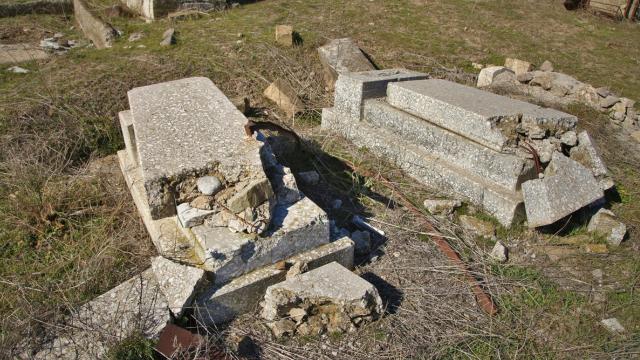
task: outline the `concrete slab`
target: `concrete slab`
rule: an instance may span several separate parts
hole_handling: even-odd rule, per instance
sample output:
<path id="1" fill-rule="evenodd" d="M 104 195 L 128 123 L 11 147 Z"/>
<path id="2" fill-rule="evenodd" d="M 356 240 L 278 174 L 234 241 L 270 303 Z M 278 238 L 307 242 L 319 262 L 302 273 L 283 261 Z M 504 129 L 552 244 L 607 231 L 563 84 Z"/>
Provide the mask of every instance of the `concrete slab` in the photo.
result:
<path id="1" fill-rule="evenodd" d="M 522 190 L 528 222 L 528 226 L 532 228 L 551 224 L 592 203 L 604 197 L 602 188 L 589 169 L 574 161 L 558 152 L 555 152 L 550 163 L 545 171 L 545 178 L 527 181 L 522 186 Z"/>
<path id="2" fill-rule="evenodd" d="M 253 311 L 257 308 L 258 304 L 262 299 L 267 288 L 272 285 L 285 280 L 287 270 L 278 269 L 272 264 L 239 277 L 224 285 L 212 289 L 198 298 L 196 302 L 194 314 L 200 323 L 208 325 L 223 323 L 232 319 L 237 315 Z M 288 263 L 305 262 L 310 270 L 335 261 L 348 269 L 353 268 L 354 248 L 353 241 L 345 237 L 330 243 L 287 259 Z"/>
<path id="3" fill-rule="evenodd" d="M 167 301 L 169 309 L 173 315 L 178 319 L 186 308 L 191 306 L 191 303 L 196 295 L 206 283 L 205 272 L 201 269 L 192 266 L 182 265 L 158 255 L 151 260 L 152 264 L 151 268 L 161 291 Z"/>
<path id="4" fill-rule="evenodd" d="M 399 166 L 409 175 L 421 182 L 454 196 L 459 196 L 483 208 L 492 215 L 502 224 L 508 227 L 525 217 L 521 193 L 514 191 L 510 191 L 470 172 L 444 161 L 426 151 L 421 147 L 413 144 L 394 132 L 364 122 L 354 123 L 349 116 L 343 115 L 332 108 L 324 108 L 322 115 L 322 127 L 338 132 L 349 139 L 358 146 L 365 147 L 375 154 L 385 158 Z M 400 148 L 397 144 L 404 144 Z"/>
<path id="5" fill-rule="evenodd" d="M 334 107 L 341 112 L 352 117 L 355 121 L 359 121 L 361 117 L 363 101 L 367 99 L 381 97 L 385 96 L 388 84 L 394 82 L 414 80 L 427 78 L 426 74 L 411 71 L 403 69 L 390 69 L 386 70 L 378 70 L 361 72 L 345 73 L 340 74 L 335 86 L 335 90 Z"/>
<path id="6" fill-rule="evenodd" d="M 97 49 L 110 48 L 118 33 L 111 25 L 103 21 L 91 11 L 90 6 L 83 0 L 73 0 L 74 16 L 76 21 L 86 37 L 92 42 Z"/>
<path id="7" fill-rule="evenodd" d="M 506 147 L 515 145 L 516 135 L 516 128 L 522 117 L 530 116 L 538 120 L 542 118 L 549 122 L 565 123 L 578 121 L 574 116 L 542 108 L 538 106 L 444 80 L 435 79 L 416 81 L 409 81 L 389 84 L 387 91 L 387 101 L 392 105 L 419 117 L 426 119 L 435 124 L 498 151 L 503 151 Z"/>
<path id="8" fill-rule="evenodd" d="M 437 126 L 427 121 L 395 108 L 384 101 L 379 99 L 371 99 L 364 102 L 364 121 L 396 133 L 400 137 L 420 146 L 426 151 L 448 163 L 454 164 L 463 169 L 509 190 L 518 190 L 522 182 L 532 179 L 537 178 L 533 161 L 521 158 L 515 155 L 498 152 L 472 141 L 467 138 Z"/>

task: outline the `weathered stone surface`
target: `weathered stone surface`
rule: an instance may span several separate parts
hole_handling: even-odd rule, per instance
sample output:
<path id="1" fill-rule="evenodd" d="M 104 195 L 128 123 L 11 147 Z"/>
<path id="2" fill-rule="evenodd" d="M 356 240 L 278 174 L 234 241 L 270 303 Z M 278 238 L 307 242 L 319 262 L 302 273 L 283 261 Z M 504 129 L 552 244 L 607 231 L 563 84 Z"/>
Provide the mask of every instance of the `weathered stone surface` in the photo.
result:
<path id="1" fill-rule="evenodd" d="M 176 43 L 175 33 L 175 29 L 173 28 L 168 28 L 163 34 L 162 39 L 160 43 L 161 46 L 168 46 L 172 45 Z"/>
<path id="2" fill-rule="evenodd" d="M 517 82 L 515 73 L 511 70 L 505 67 L 499 66 L 491 66 L 493 67 L 488 67 L 481 70 L 478 76 L 477 87 L 484 87 L 493 85 L 501 83 L 513 83 Z"/>
<path id="3" fill-rule="evenodd" d="M 545 178 L 527 181 L 522 186 L 522 190 L 529 227 L 536 227 L 551 224 L 581 208 L 594 202 L 604 196 L 602 188 L 589 169 L 559 153 L 555 152 L 550 163 L 545 171 Z"/>
<path id="4" fill-rule="evenodd" d="M 486 238 L 490 238 L 494 236 L 496 230 L 495 225 L 487 221 L 482 220 L 472 216 L 466 215 L 460 215 L 459 218 L 460 225 L 465 229 L 476 235 Z"/>
<path id="5" fill-rule="evenodd" d="M 522 117 L 522 122 L 529 121 L 556 127 L 569 128 L 575 125 L 577 121 L 576 117 L 556 110 L 542 108 L 536 105 L 512 99 L 444 80 L 433 79 L 429 80 L 413 81 L 389 84 L 387 91 L 387 100 L 389 104 L 427 120 L 439 126 L 466 137 L 495 150 L 501 151 L 506 147 L 515 143 L 515 129 Z"/>
<path id="6" fill-rule="evenodd" d="M 585 167 L 591 170 L 593 174 L 601 183 L 607 186 L 603 186 L 603 190 L 607 190 L 613 185 L 611 181 L 605 181 L 608 177 L 608 171 L 600 155 L 600 152 L 594 142 L 586 131 L 582 131 L 577 135 L 578 145 L 574 147 L 570 150 L 570 157 Z"/>
<path id="7" fill-rule="evenodd" d="M 612 95 L 608 95 L 608 96 L 600 100 L 600 104 L 599 105 L 604 108 L 609 108 L 620 102 L 620 99 L 616 96 Z"/>
<path id="8" fill-rule="evenodd" d="M 329 242 L 329 223 L 326 213 L 308 198 L 304 198 L 294 204 L 279 204 L 273 209 L 270 227 L 259 237 L 238 233 L 231 233 L 227 227 L 219 227 L 209 223 L 194 227 L 191 230 L 196 240 L 205 251 L 204 268 L 215 273 L 215 282 L 219 284 L 224 283 L 260 267 L 286 259 L 298 253 L 306 251 Z"/>
<path id="9" fill-rule="evenodd" d="M 505 67 L 509 69 L 514 72 L 517 76 L 527 73 L 533 70 L 533 65 L 529 62 L 517 59 L 511 58 L 506 58 L 505 61 Z"/>
<path id="10" fill-rule="evenodd" d="M 552 63 L 550 61 L 546 60 L 540 65 L 539 69 L 542 71 L 546 72 L 550 72 L 554 71 L 554 67 Z"/>
<path id="11" fill-rule="evenodd" d="M 562 143 L 568 146 L 572 147 L 576 145 L 577 145 L 578 141 L 577 135 L 575 131 L 568 131 L 562 135 L 560 139 Z"/>
<path id="12" fill-rule="evenodd" d="M 393 132 L 404 141 L 409 141 L 420 146 L 442 160 L 460 167 L 507 189 L 516 190 L 523 181 L 536 177 L 533 162 L 514 155 L 497 152 L 465 137 L 452 132 L 423 119 L 397 109 L 382 100 L 373 99 L 365 101 L 363 112 L 364 121 L 389 130 Z"/>
<path id="13" fill-rule="evenodd" d="M 375 319 L 383 313 L 383 304 L 376 288 L 371 284 L 353 273 L 336 262 L 332 262 L 321 267 L 269 287 L 266 292 L 261 315 L 264 319 L 273 322 L 290 317 L 289 313 L 292 308 L 302 308 L 309 314 L 306 325 L 318 328 L 314 332 L 345 332 L 367 320 Z M 318 320 L 322 324 L 313 324 Z"/>
<path id="14" fill-rule="evenodd" d="M 588 225 L 587 230 L 590 232 L 596 233 L 606 237 L 609 244 L 617 246 L 622 242 L 627 232 L 626 225 L 618 220 L 615 214 L 611 211 L 603 208 L 598 211 L 591 219 Z"/>
<path id="15" fill-rule="evenodd" d="M 609 319 L 604 319 L 600 322 L 606 329 L 612 333 L 618 334 L 623 333 L 626 331 L 625 329 L 620 323 L 617 318 L 607 318 Z"/>
<path id="16" fill-rule="evenodd" d="M 387 70 L 380 70 L 360 72 L 341 73 L 337 81 L 334 102 L 334 106 L 337 111 L 352 118 L 353 121 L 359 121 L 361 117 L 363 104 L 366 99 L 376 98 L 385 96 L 387 92 L 387 86 L 389 83 L 423 79 L 427 78 L 426 74 L 414 72 L 402 69 L 391 69 Z"/>
<path id="17" fill-rule="evenodd" d="M 78 24 L 87 38 L 93 42 L 94 46 L 98 49 L 108 48 L 111 47 L 113 42 L 118 35 L 118 32 L 109 24 L 104 22 L 90 11 L 89 7 L 84 0 L 73 0 L 74 8 L 74 13 L 75 19 Z"/>
<path id="18" fill-rule="evenodd" d="M 277 269 L 273 264 L 259 269 L 237 278 L 227 284 L 212 289 L 198 297 L 196 303 L 195 316 L 201 323 L 209 325 L 222 323 L 230 320 L 237 315 L 254 310 L 258 303 L 263 297 L 266 290 L 269 286 L 285 280 L 286 269 Z M 332 262 L 336 262 L 347 268 L 353 268 L 354 246 L 353 241 L 345 237 L 330 243 L 319 247 L 315 249 L 295 256 L 287 261 L 293 263 L 305 263 L 310 270 Z"/>
<path id="19" fill-rule="evenodd" d="M 274 196 L 273 190 L 271 184 L 267 178 L 258 179 L 251 182 L 238 191 L 228 202 L 228 207 L 232 212 L 237 213 L 242 211 L 247 208 L 254 208 L 267 201 Z"/>
<path id="20" fill-rule="evenodd" d="M 204 210 L 196 208 L 192 208 L 189 203 L 183 203 L 177 206 L 177 215 L 180 225 L 185 228 L 190 228 L 203 223 L 206 217 L 214 213 L 214 211 L 210 210 Z"/>
<path id="21" fill-rule="evenodd" d="M 176 263 L 161 256 L 153 257 L 151 267 L 161 291 L 167 300 L 169 309 L 175 317 L 180 317 L 183 313 L 191 304 L 197 293 L 206 282 L 204 270 L 191 266 L 183 265 Z"/>
<path id="22" fill-rule="evenodd" d="M 278 79 L 269 86 L 264 92 L 265 97 L 273 102 L 288 115 L 291 119 L 296 113 L 300 112 L 303 108 L 302 102 L 293 88 L 285 80 Z"/>
<path id="23" fill-rule="evenodd" d="M 503 263 L 507 261 L 508 259 L 508 252 L 507 248 L 501 241 L 497 241 L 492 249 L 493 250 L 489 253 L 490 257 L 496 261 Z"/>
<path id="24" fill-rule="evenodd" d="M 527 72 L 519 74 L 516 77 L 519 82 L 524 83 L 528 83 L 533 79 L 534 75 L 532 72 Z"/>
<path id="25" fill-rule="evenodd" d="M 333 89 L 340 73 L 357 72 L 376 70 L 373 65 L 362 52 L 358 46 L 350 38 L 334 39 L 326 45 L 318 48 L 318 51 L 324 72 L 324 77 L 327 88 Z"/>
<path id="26" fill-rule="evenodd" d="M 18 63 L 30 61 L 47 59 L 50 55 L 48 53 L 30 44 L 0 44 L 0 65 Z"/>
<path id="27" fill-rule="evenodd" d="M 205 176 L 197 179 L 197 187 L 200 192 L 205 195 L 213 195 L 222 189 L 222 185 L 221 181 L 217 177 L 213 176 Z"/>
<path id="28" fill-rule="evenodd" d="M 338 112 L 333 108 L 324 108 L 322 118 L 322 126 L 326 129 L 331 129 L 344 135 L 358 146 L 367 147 L 372 153 L 386 158 L 400 167 L 409 175 L 421 182 L 434 187 L 450 195 L 463 198 L 482 207 L 496 218 L 502 225 L 509 226 L 523 215 L 522 197 L 519 193 L 508 190 L 453 164 L 446 162 L 397 135 L 395 131 L 390 131 L 378 126 L 373 126 L 365 122 L 354 123 L 353 119 Z M 400 149 L 396 144 L 404 144 Z"/>
<path id="29" fill-rule="evenodd" d="M 293 27 L 289 25 L 277 25 L 275 29 L 275 38 L 277 43 L 284 46 L 289 46 L 287 47 L 293 46 Z"/>
<path id="30" fill-rule="evenodd" d="M 427 199 L 423 201 L 423 205 L 431 214 L 438 215 L 449 215 L 453 213 L 455 209 L 462 205 L 461 201 L 457 200 L 437 199 Z"/>
<path id="31" fill-rule="evenodd" d="M 539 86 L 546 90 L 551 90 L 554 77 L 553 73 L 541 71 L 533 71 L 533 77 L 529 84 L 535 86 Z"/>
<path id="32" fill-rule="evenodd" d="M 170 314 L 167 301 L 162 292 L 151 269 L 149 269 L 130 279 L 72 312 L 62 333 L 50 343 L 44 345 L 42 351 L 35 355 L 34 359 L 95 359 L 104 358 L 110 347 L 115 345 L 133 334 L 140 334 L 148 338 L 156 338 L 170 319 Z"/>
<path id="33" fill-rule="evenodd" d="M 167 82 L 133 89 L 128 92 L 136 151 L 139 156 L 144 184 L 152 218 L 156 219 L 174 215 L 178 184 L 188 179 L 215 173 L 225 184 L 228 188 L 232 188 L 247 176 L 252 180 L 266 179 L 262 166 L 260 155 L 261 142 L 254 139 L 245 139 L 244 126 L 247 120 L 230 101 L 209 79 L 196 77 Z"/>

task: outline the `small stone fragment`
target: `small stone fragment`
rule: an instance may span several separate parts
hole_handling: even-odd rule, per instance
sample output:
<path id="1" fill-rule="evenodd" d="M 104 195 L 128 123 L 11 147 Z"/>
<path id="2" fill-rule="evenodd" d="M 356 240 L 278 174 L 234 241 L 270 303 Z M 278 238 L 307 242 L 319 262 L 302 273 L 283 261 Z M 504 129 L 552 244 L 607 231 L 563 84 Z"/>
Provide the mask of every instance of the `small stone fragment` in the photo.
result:
<path id="1" fill-rule="evenodd" d="M 288 46 L 289 47 L 293 45 L 293 27 L 289 25 L 277 25 L 275 31 L 276 42 L 284 46 Z"/>
<path id="2" fill-rule="evenodd" d="M 263 93 L 265 97 L 273 102 L 291 118 L 297 113 L 302 110 L 302 102 L 292 87 L 285 81 L 278 79 L 271 84 Z"/>
<path id="3" fill-rule="evenodd" d="M 620 102 L 620 99 L 617 97 L 613 95 L 608 95 L 608 96 L 600 100 L 600 101 L 599 105 L 603 108 L 610 108 L 616 104 Z"/>
<path id="4" fill-rule="evenodd" d="M 351 238 L 355 244 L 355 253 L 358 255 L 365 255 L 371 252 L 371 242 L 370 233 L 367 231 L 362 231 L 356 230 L 351 234 Z"/>
<path id="5" fill-rule="evenodd" d="M 308 265 L 306 262 L 300 261 L 296 261 L 289 269 L 286 274 L 286 278 L 288 279 L 295 276 L 299 275 L 307 271 L 308 271 Z"/>
<path id="6" fill-rule="evenodd" d="M 552 63 L 549 61 L 547 60 L 542 63 L 542 65 L 538 68 L 542 71 L 547 72 L 552 72 L 554 71 L 554 67 Z"/>
<path id="7" fill-rule="evenodd" d="M 491 67 L 488 67 L 481 70 L 478 76 L 477 87 L 484 87 L 500 83 L 516 83 L 516 77 L 513 71 L 504 67 L 500 66 L 495 66 Z"/>
<path id="8" fill-rule="evenodd" d="M 459 220 L 461 226 L 465 229 L 471 232 L 476 235 L 487 238 L 492 238 L 495 234 L 495 225 L 487 221 L 481 220 L 475 217 L 466 215 L 460 215 Z"/>
<path id="9" fill-rule="evenodd" d="M 454 210 L 462 205 L 461 201 L 457 200 L 435 199 L 426 199 L 423 203 L 424 207 L 433 215 L 444 215 L 444 216 L 452 214 Z"/>
<path id="10" fill-rule="evenodd" d="M 268 179 L 260 179 L 252 182 L 237 192 L 227 203 L 229 210 L 236 214 L 248 208 L 254 209 L 266 201 L 273 198 L 274 194 L 270 183 Z"/>
<path id="11" fill-rule="evenodd" d="M 517 80 L 522 83 L 528 83 L 533 79 L 534 75 L 534 73 L 532 72 L 525 72 L 527 73 L 518 74 L 517 76 Z"/>
<path id="12" fill-rule="evenodd" d="M 310 171 L 302 172 L 298 173 L 298 177 L 299 177 L 301 181 L 308 185 L 316 185 L 319 183 L 320 179 L 320 175 L 316 171 L 312 170 Z"/>
<path id="13" fill-rule="evenodd" d="M 274 322 L 268 323 L 267 325 L 271 330 L 276 338 L 280 338 L 285 336 L 289 336 L 293 335 L 296 329 L 296 325 L 294 321 L 285 318 Z"/>
<path id="14" fill-rule="evenodd" d="M 14 73 L 23 74 L 29 73 L 29 70 L 23 68 L 18 66 L 13 66 L 9 68 L 8 67 L 7 71 L 10 72 Z"/>
<path id="15" fill-rule="evenodd" d="M 222 189 L 222 183 L 217 177 L 213 176 L 205 176 L 197 179 L 197 187 L 200 192 L 205 195 L 214 195 Z"/>
<path id="16" fill-rule="evenodd" d="M 173 28 L 168 28 L 163 34 L 163 38 L 161 42 L 160 43 L 161 46 L 168 46 L 172 45 L 176 43 L 175 34 L 175 29 Z"/>
<path id="17" fill-rule="evenodd" d="M 202 195 L 195 198 L 195 199 L 190 202 L 190 206 L 193 208 L 204 210 L 211 210 L 212 208 L 213 197 L 204 195 Z"/>
<path id="18" fill-rule="evenodd" d="M 626 331 L 617 318 L 607 318 L 609 319 L 604 319 L 600 322 L 605 326 L 606 329 L 612 333 L 618 334 L 623 333 Z"/>
<path id="19" fill-rule="evenodd" d="M 578 140 L 577 138 L 577 134 L 573 131 L 568 131 L 563 134 L 562 135 L 560 141 L 561 139 L 562 144 L 564 144 L 571 147 L 576 145 Z"/>
<path id="20" fill-rule="evenodd" d="M 627 232 L 626 225 L 618 220 L 615 214 L 611 211 L 603 208 L 598 211 L 591 219 L 588 225 L 587 230 L 590 232 L 599 234 L 606 237 L 609 244 L 617 246 L 622 242 Z"/>
<path id="21" fill-rule="evenodd" d="M 527 73 L 533 70 L 533 67 L 531 63 L 522 60 L 510 58 L 506 58 L 504 66 L 509 69 L 513 71 L 516 75 L 517 76 L 522 74 Z"/>
<path id="22" fill-rule="evenodd" d="M 190 228 L 199 225 L 203 223 L 206 217 L 214 213 L 214 211 L 210 210 L 204 210 L 193 208 L 187 203 L 183 203 L 177 206 L 177 214 L 180 224 L 185 228 Z"/>
<path id="23" fill-rule="evenodd" d="M 507 257 L 508 255 L 506 246 L 500 241 L 497 241 L 494 246 L 490 254 L 490 257 L 497 261 L 501 263 L 503 263 L 507 261 Z"/>
<path id="24" fill-rule="evenodd" d="M 595 89 L 597 94 L 601 97 L 604 98 L 605 98 L 610 95 L 612 95 L 612 92 L 606 87 L 602 87 Z"/>
<path id="25" fill-rule="evenodd" d="M 290 318 L 298 324 L 302 322 L 307 315 L 307 313 L 304 309 L 300 308 L 292 308 L 289 312 L 289 314 Z"/>

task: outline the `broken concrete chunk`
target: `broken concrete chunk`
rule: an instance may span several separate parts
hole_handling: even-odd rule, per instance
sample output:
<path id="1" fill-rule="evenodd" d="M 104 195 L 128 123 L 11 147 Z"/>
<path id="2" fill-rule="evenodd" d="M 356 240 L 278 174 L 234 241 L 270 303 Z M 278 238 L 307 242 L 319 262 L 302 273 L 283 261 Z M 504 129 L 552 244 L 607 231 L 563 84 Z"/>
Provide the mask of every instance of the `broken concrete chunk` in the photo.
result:
<path id="1" fill-rule="evenodd" d="M 603 319 L 601 322 L 609 332 L 617 334 L 623 333 L 626 331 L 617 318 L 610 318 L 606 319 Z"/>
<path id="2" fill-rule="evenodd" d="M 371 284 L 337 263 L 334 262 L 271 286 L 267 289 L 261 314 L 263 318 L 272 323 L 277 323 L 283 319 L 291 319 L 290 311 L 295 308 L 303 309 L 308 315 L 296 327 L 294 331 L 305 334 L 313 333 L 320 334 L 326 332 L 345 332 L 364 323 L 380 316 L 383 311 L 382 301 L 376 288 Z M 295 325 L 295 321 L 289 320 Z"/>
<path id="3" fill-rule="evenodd" d="M 205 195 L 213 195 L 222 189 L 222 183 L 217 177 L 213 176 L 205 176 L 197 179 L 197 187 L 200 192 Z"/>
<path id="4" fill-rule="evenodd" d="M 235 213 L 239 213 L 247 208 L 254 208 L 273 198 L 274 194 L 269 180 L 265 178 L 253 181 L 243 188 L 241 189 L 228 201 L 227 206 L 229 210 Z"/>
<path id="5" fill-rule="evenodd" d="M 529 62 L 517 59 L 510 58 L 506 58 L 505 61 L 505 67 L 513 71 L 516 75 L 517 76 L 527 73 L 533 70 L 533 65 Z"/>
<path id="6" fill-rule="evenodd" d="M 277 43 L 281 45 L 289 47 L 293 45 L 293 27 L 289 25 L 277 25 L 275 29 L 275 38 Z"/>
<path id="7" fill-rule="evenodd" d="M 478 76 L 477 87 L 484 87 L 493 85 L 501 83 L 515 83 L 517 82 L 515 73 L 511 70 L 505 67 L 499 66 L 495 66 L 491 67 L 488 67 L 481 70 Z"/>
<path id="8" fill-rule="evenodd" d="M 174 45 L 176 42 L 175 33 L 175 29 L 173 28 L 169 28 L 163 33 L 162 40 L 160 43 L 161 46 L 167 46 Z"/>
<path id="9" fill-rule="evenodd" d="M 467 215 L 460 215 L 459 220 L 461 226 L 465 229 L 478 236 L 486 238 L 490 238 L 494 236 L 496 230 L 495 225 L 487 221 L 481 220 L 475 217 Z"/>
<path id="10" fill-rule="evenodd" d="M 550 61 L 546 60 L 540 65 L 539 69 L 542 71 L 547 72 L 552 72 L 554 71 L 554 67 L 552 63 Z"/>
<path id="11" fill-rule="evenodd" d="M 577 135 L 578 145 L 574 147 L 570 150 L 570 155 L 571 159 L 576 161 L 590 170 L 597 179 L 601 180 L 608 176 L 608 171 L 600 155 L 599 149 L 596 147 L 595 143 L 586 131 L 582 131 Z M 603 190 L 607 190 L 609 188 L 603 188 Z"/>
<path id="12" fill-rule="evenodd" d="M 334 39 L 326 45 L 318 48 L 318 51 L 323 68 L 325 82 L 328 89 L 332 91 L 340 73 L 367 71 L 375 70 L 374 66 L 367 58 L 356 44 L 350 38 Z"/>
<path id="13" fill-rule="evenodd" d="M 152 269 L 161 291 L 165 296 L 169 304 L 169 308 L 175 317 L 180 317 L 185 309 L 191 306 L 191 303 L 205 281 L 204 277 L 205 271 L 195 267 L 179 264 L 172 261 L 161 256 L 158 256 L 152 259 Z"/>
<path id="14" fill-rule="evenodd" d="M 302 102 L 290 84 L 283 80 L 278 79 L 269 86 L 264 92 L 264 96 L 276 104 L 280 109 L 284 111 L 289 118 L 293 118 L 296 113 L 300 112 L 303 108 Z"/>
<path id="15" fill-rule="evenodd" d="M 501 263 L 503 263 L 507 261 L 507 248 L 501 241 L 497 241 L 489 255 L 493 259 Z"/>
<path id="16" fill-rule="evenodd" d="M 622 242 L 627 232 L 626 225 L 618 220 L 615 214 L 611 211 L 603 208 L 598 211 L 591 219 L 588 225 L 587 230 L 590 232 L 599 234 L 606 237 L 609 244 L 617 246 Z"/>
<path id="17" fill-rule="evenodd" d="M 424 207 L 433 215 L 444 215 L 444 216 L 452 214 L 454 210 L 462 205 L 461 201 L 457 200 L 435 199 L 426 199 L 423 203 Z"/>
<path id="18" fill-rule="evenodd" d="M 192 208 L 189 203 L 183 203 L 177 206 L 177 214 L 179 221 L 180 225 L 185 228 L 190 228 L 201 224 L 204 222 L 205 218 L 214 213 L 216 211 L 210 210 L 204 210 L 196 208 Z"/>
<path id="19" fill-rule="evenodd" d="M 558 152 L 554 152 L 550 163 L 545 171 L 545 175 L 543 179 L 530 180 L 522 184 L 522 190 L 529 227 L 537 227 L 551 224 L 589 204 L 603 197 L 604 193 L 591 171 L 575 161 L 570 159 Z"/>

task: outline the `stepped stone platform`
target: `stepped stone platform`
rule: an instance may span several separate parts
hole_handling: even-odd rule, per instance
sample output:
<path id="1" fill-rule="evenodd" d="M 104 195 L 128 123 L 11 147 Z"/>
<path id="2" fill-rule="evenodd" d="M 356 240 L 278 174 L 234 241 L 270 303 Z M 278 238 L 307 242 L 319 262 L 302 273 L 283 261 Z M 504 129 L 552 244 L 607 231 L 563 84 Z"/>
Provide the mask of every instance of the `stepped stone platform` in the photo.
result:
<path id="1" fill-rule="evenodd" d="M 570 154 L 583 162 L 572 169 L 575 173 L 562 175 L 582 179 L 597 177 L 603 187 L 608 185 L 606 170 L 593 144 L 584 135 L 579 149 L 567 140 L 575 137 L 577 118 L 572 115 L 439 79 L 427 79 L 427 75 L 400 69 L 342 73 L 336 83 L 334 107 L 322 109 L 322 128 L 338 132 L 358 145 L 394 162 L 411 176 L 450 195 L 457 196 L 482 207 L 506 227 L 525 219 L 526 214 L 541 214 L 529 225 L 533 227 L 546 225 L 558 220 L 558 216 L 590 204 L 598 194 L 593 192 L 580 198 L 570 195 L 566 198 L 572 205 L 552 214 L 544 200 L 536 203 L 529 195 L 528 208 L 522 193 L 525 184 L 536 182 L 553 156 Z M 546 190 L 548 194 L 568 190 L 556 188 L 563 182 L 557 181 Z"/>

